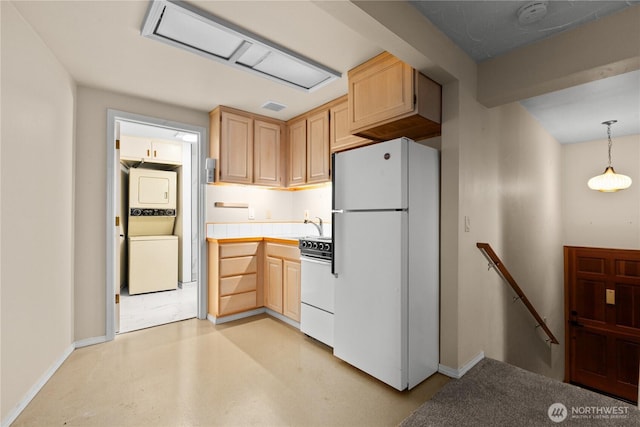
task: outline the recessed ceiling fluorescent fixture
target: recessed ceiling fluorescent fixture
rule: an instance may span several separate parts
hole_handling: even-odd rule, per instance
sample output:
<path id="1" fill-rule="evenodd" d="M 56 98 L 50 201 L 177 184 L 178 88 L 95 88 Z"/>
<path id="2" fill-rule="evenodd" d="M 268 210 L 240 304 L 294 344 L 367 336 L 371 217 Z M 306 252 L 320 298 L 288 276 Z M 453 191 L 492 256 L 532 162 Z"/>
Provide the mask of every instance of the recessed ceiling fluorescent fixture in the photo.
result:
<path id="1" fill-rule="evenodd" d="M 249 71 L 269 79 L 309 92 L 313 91 L 341 77 L 340 73 L 264 39 L 241 28 L 183 2 L 164 0 L 154 0 L 150 6 L 142 28 L 142 35 L 189 51 L 243 70 Z"/>

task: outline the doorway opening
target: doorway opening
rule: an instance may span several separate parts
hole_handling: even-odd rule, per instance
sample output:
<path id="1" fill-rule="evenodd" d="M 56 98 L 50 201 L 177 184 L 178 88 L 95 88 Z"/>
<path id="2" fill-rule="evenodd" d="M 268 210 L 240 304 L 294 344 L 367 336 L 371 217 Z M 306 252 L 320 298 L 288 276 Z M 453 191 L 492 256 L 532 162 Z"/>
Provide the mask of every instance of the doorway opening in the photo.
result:
<path id="1" fill-rule="evenodd" d="M 108 140 L 111 153 L 108 157 L 108 192 L 107 209 L 114 215 L 108 215 L 107 234 L 107 340 L 113 339 L 116 333 L 122 333 L 195 317 L 202 319 L 206 317 L 206 277 L 206 263 L 202 262 L 204 247 L 204 190 L 200 172 L 203 159 L 202 141 L 207 140 L 205 128 L 122 112 L 108 110 Z"/>

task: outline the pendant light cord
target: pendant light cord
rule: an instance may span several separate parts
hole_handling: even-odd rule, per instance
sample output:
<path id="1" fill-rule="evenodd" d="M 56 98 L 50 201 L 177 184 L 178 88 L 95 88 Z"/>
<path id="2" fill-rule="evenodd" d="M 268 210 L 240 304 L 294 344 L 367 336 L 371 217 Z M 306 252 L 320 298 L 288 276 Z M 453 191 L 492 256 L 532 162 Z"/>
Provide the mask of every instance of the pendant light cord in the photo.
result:
<path id="1" fill-rule="evenodd" d="M 608 166 L 611 167 L 611 150 L 612 146 L 611 133 L 611 125 L 607 123 L 608 146 Z"/>

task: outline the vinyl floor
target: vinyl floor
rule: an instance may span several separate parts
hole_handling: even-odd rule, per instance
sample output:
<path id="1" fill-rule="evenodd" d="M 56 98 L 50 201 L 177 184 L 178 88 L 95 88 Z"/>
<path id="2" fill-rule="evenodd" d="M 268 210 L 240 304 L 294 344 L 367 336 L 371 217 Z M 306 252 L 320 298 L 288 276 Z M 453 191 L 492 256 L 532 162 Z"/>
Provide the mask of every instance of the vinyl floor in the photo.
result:
<path id="1" fill-rule="evenodd" d="M 304 335 L 294 328 L 265 314 L 216 326 L 205 320 L 192 319 L 119 335 L 113 341 L 75 350 L 15 421 L 14 426 L 386 426 L 396 426 L 448 382 L 448 378 L 437 373 L 410 391 L 399 392 L 334 357 L 330 348 Z"/>

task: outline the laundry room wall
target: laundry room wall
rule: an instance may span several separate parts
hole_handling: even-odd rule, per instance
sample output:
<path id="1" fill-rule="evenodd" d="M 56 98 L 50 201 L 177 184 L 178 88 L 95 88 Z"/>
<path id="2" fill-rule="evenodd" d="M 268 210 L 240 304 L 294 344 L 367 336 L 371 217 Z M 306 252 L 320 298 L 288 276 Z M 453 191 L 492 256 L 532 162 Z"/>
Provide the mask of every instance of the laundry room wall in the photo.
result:
<path id="1" fill-rule="evenodd" d="M 77 89 L 76 143 L 75 230 L 75 290 L 74 294 L 75 322 L 75 341 L 104 337 L 106 333 L 106 282 L 106 208 L 107 150 L 111 149 L 107 144 L 107 110 L 111 109 L 209 128 L 209 118 L 208 113 L 125 94 L 82 86 Z"/>

